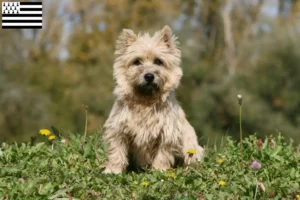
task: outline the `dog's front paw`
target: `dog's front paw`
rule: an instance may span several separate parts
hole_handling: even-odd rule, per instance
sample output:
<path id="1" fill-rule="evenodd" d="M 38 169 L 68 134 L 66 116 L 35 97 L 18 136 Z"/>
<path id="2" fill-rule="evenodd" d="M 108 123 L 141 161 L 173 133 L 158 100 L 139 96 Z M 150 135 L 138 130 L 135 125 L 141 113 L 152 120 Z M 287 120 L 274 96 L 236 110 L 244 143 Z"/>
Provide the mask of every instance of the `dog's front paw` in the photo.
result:
<path id="1" fill-rule="evenodd" d="M 186 165 L 194 164 L 195 163 L 199 161 L 203 161 L 202 160 L 204 156 L 204 149 L 200 146 L 199 146 L 194 149 L 189 149 L 196 152 L 189 152 L 189 150 L 186 150 L 185 152 L 184 161 Z"/>
<path id="2" fill-rule="evenodd" d="M 115 168 L 106 167 L 104 171 L 101 173 L 106 174 L 118 174 L 122 173 L 123 169 L 122 171 L 122 168 L 118 168 L 114 167 Z"/>
<path id="3" fill-rule="evenodd" d="M 157 170 L 162 171 L 162 172 L 167 170 L 170 169 L 171 165 L 170 167 L 170 164 L 155 163 L 153 163 L 152 167 Z"/>
<path id="4" fill-rule="evenodd" d="M 162 172 L 167 171 L 169 169 L 171 168 L 167 166 L 163 166 L 157 167 L 153 166 L 154 169 Z"/>
<path id="5" fill-rule="evenodd" d="M 196 161 L 202 161 L 204 156 L 205 151 L 203 150 L 205 149 L 200 146 L 198 146 L 197 151 L 196 157 Z"/>

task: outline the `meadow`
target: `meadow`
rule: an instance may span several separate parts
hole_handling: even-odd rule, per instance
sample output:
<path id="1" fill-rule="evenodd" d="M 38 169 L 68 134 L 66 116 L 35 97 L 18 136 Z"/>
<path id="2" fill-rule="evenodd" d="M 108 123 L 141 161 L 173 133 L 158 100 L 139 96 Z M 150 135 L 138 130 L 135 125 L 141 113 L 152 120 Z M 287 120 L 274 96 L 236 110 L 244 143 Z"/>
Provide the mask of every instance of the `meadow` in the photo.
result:
<path id="1" fill-rule="evenodd" d="M 136 171 L 131 171 L 118 175 L 110 175 L 102 174 L 102 164 L 106 161 L 104 147 L 101 141 L 101 131 L 86 137 L 81 134 L 70 134 L 66 136 L 54 129 L 50 133 L 45 130 L 40 131 L 43 135 L 39 135 L 37 139 L 45 141 L 35 142 L 33 137 L 31 142 L 19 144 L 12 144 L 2 143 L 0 150 L 0 199 L 83 199 L 175 199 L 179 200 L 230 199 L 300 199 L 300 146 L 296 146 L 286 140 L 279 134 L 258 140 L 256 134 L 243 139 L 243 161 L 241 162 L 240 144 L 229 137 L 224 137 L 220 144 L 208 145 L 204 159 L 196 165 L 181 167 L 163 172 L 147 169 L 143 169 Z"/>

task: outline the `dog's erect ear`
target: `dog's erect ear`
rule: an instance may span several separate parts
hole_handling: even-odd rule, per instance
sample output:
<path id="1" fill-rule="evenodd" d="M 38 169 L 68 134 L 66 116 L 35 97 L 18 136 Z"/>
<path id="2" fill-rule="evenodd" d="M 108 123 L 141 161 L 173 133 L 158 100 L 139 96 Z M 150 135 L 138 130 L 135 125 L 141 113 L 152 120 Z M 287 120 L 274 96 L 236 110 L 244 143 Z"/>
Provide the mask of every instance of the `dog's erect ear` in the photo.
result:
<path id="1" fill-rule="evenodd" d="M 127 47 L 131 45 L 132 43 L 136 41 L 137 37 L 133 31 L 129 29 L 123 29 L 122 33 L 120 34 L 116 44 L 116 54 L 118 55 L 122 54 L 126 51 Z"/>
<path id="2" fill-rule="evenodd" d="M 172 48 L 176 47 L 178 42 L 177 42 L 176 38 L 173 34 L 171 28 L 168 26 L 164 26 L 166 27 L 163 27 L 159 34 L 160 40 L 166 44 L 168 46 L 166 47 Z"/>

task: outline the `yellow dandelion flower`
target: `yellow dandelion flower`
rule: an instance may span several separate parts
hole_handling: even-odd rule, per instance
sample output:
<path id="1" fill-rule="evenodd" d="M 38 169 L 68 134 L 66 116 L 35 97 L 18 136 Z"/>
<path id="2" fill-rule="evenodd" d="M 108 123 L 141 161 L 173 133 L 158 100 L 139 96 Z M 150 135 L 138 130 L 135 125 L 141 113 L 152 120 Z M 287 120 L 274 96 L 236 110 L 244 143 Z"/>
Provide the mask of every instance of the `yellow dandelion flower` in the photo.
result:
<path id="1" fill-rule="evenodd" d="M 149 186 L 149 182 L 142 182 L 141 185 L 145 187 Z"/>
<path id="2" fill-rule="evenodd" d="M 175 173 L 168 173 L 165 175 L 169 178 L 175 178 L 176 177 Z"/>
<path id="3" fill-rule="evenodd" d="M 196 150 L 194 149 L 188 149 L 186 152 L 186 153 L 191 154 L 196 154 Z"/>
<path id="4" fill-rule="evenodd" d="M 136 181 L 133 182 L 134 185 L 138 185 L 138 182 Z"/>
<path id="5" fill-rule="evenodd" d="M 296 197 L 297 200 L 299 199 L 300 200 L 300 194 L 297 194 Z"/>
<path id="6" fill-rule="evenodd" d="M 39 133 L 42 135 L 43 135 L 47 136 L 51 134 L 50 130 L 46 129 L 40 129 Z"/>
<path id="7" fill-rule="evenodd" d="M 56 139 L 56 136 L 54 135 L 50 135 L 48 138 L 48 140 L 52 140 Z"/>
<path id="8" fill-rule="evenodd" d="M 223 161 L 222 159 L 217 159 L 217 163 L 221 164 Z"/>
<path id="9" fill-rule="evenodd" d="M 224 181 L 220 181 L 217 183 L 221 186 L 227 185 L 226 184 L 226 182 Z"/>

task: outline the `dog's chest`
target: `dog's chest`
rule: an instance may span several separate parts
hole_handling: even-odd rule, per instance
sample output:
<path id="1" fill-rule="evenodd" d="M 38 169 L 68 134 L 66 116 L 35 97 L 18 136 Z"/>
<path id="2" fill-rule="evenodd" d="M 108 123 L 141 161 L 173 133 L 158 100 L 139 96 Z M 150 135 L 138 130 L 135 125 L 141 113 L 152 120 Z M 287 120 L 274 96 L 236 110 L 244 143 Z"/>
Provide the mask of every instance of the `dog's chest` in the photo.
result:
<path id="1" fill-rule="evenodd" d="M 180 132 L 180 121 L 178 117 L 178 114 L 175 109 L 172 109 L 167 107 L 158 109 L 154 107 L 135 107 L 130 109 L 126 126 L 126 133 L 130 136 L 131 140 L 134 144 L 138 146 L 147 145 L 147 146 L 154 143 L 168 142 L 168 140 L 173 143 L 175 139 L 178 140 Z"/>

